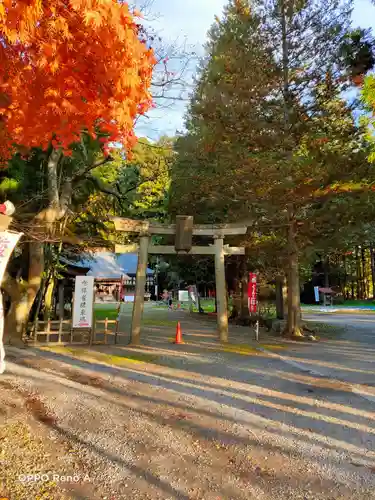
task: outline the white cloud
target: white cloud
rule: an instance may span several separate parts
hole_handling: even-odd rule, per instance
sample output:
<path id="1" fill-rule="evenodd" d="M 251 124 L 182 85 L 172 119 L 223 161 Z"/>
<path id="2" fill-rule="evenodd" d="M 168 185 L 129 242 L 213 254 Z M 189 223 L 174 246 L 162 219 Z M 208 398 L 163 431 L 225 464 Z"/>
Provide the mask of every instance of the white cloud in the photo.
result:
<path id="1" fill-rule="evenodd" d="M 214 20 L 214 15 L 221 15 L 224 6 L 227 0 L 186 0 L 182 1 L 160 0 L 155 0 L 153 4 L 153 11 L 160 14 L 160 18 L 155 22 L 155 26 L 162 31 L 167 38 L 173 40 L 179 38 L 182 40 L 185 36 L 190 44 L 202 44 L 206 37 L 207 32 Z"/>

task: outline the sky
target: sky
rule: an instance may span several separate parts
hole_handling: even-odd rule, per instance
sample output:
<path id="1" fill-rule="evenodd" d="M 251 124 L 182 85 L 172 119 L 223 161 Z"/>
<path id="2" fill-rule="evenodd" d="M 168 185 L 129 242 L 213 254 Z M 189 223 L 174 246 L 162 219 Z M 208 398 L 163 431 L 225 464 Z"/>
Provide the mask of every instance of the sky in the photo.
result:
<path id="1" fill-rule="evenodd" d="M 148 17 L 150 24 L 163 39 L 163 44 L 170 44 L 171 50 L 175 47 L 181 47 L 186 46 L 189 52 L 195 51 L 197 56 L 202 55 L 207 33 L 216 15 L 220 16 L 227 0 L 185 0 L 181 1 L 161 0 L 153 0 Z M 150 112 L 147 118 L 140 120 L 137 130 L 138 135 L 145 136 L 155 140 L 162 135 L 175 135 L 176 131 L 183 129 L 184 118 L 187 102 L 179 100 L 174 101 L 169 100 Z M 355 0 L 355 7 L 353 15 L 353 27 L 373 28 L 375 33 L 375 7 L 370 0 Z M 190 76 L 195 73 L 199 57 L 194 57 L 189 63 L 189 69 L 188 73 Z M 174 71 L 173 60 L 169 64 L 173 67 L 169 70 Z M 179 95 L 179 89 L 177 89 L 175 95 Z M 160 105 L 160 99 L 155 104 Z"/>

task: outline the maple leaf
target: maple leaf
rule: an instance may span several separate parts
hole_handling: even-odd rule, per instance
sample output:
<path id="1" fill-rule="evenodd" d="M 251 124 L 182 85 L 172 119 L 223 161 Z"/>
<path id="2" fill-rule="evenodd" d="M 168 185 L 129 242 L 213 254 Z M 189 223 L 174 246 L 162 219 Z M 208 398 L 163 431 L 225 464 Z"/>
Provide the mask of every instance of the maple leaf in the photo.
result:
<path id="1" fill-rule="evenodd" d="M 93 134 L 95 126 L 103 123 L 109 132 L 102 146 L 107 146 L 110 141 L 119 141 L 129 150 L 134 144 L 133 126 L 138 114 L 146 112 L 152 105 L 150 90 L 152 72 L 156 62 L 153 51 L 139 39 L 137 26 L 127 4 L 113 0 L 103 0 L 96 2 L 89 0 L 52 0 L 46 3 L 39 0 L 2 0 L 0 4 L 0 39 L 7 42 L 0 45 L 0 107 L 2 111 L 0 135 L 0 156 L 7 160 L 14 150 L 14 144 L 21 144 L 28 148 L 48 146 L 55 133 L 59 138 L 58 145 L 69 151 L 69 145 L 76 141 L 83 128 Z"/>

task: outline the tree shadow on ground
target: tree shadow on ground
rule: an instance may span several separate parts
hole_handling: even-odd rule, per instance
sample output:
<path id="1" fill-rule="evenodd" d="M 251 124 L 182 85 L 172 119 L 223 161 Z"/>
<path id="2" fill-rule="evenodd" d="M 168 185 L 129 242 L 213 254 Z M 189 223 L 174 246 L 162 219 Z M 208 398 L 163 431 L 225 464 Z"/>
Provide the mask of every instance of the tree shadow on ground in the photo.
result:
<path id="1" fill-rule="evenodd" d="M 375 438 L 370 436 L 375 434 L 374 422 L 375 418 L 375 413 L 366 410 L 358 404 L 359 398 L 351 394 L 352 400 L 356 401 L 358 408 L 353 404 L 349 405 L 328 402 L 324 400 L 327 395 L 327 390 L 319 402 L 313 397 L 299 394 L 298 390 L 293 393 L 267 389 L 264 394 L 262 386 L 241 384 L 241 387 L 232 387 L 226 386 L 221 383 L 209 383 L 204 380 L 189 379 L 176 375 L 148 373 L 132 368 L 118 370 L 110 367 L 100 373 L 114 375 L 119 379 L 134 380 L 157 389 L 163 388 L 187 396 L 195 396 L 225 407 L 240 410 L 267 422 L 273 421 L 282 424 L 288 423 L 295 434 L 307 433 L 302 438 L 307 441 L 316 442 L 322 441 L 319 436 L 330 437 L 336 444 L 325 443 L 330 448 L 365 456 L 370 448 L 364 448 L 357 443 L 363 443 L 363 433 L 368 434 L 368 445 L 374 444 Z M 106 382 L 97 382 L 97 373 L 93 376 L 86 376 L 73 371 L 77 368 L 68 358 L 64 360 L 68 370 L 60 367 L 59 371 L 61 376 L 85 385 L 93 385 L 97 383 L 99 388 L 114 394 L 124 395 L 124 391 Z M 255 423 L 241 419 L 241 414 L 232 419 L 224 415 L 220 418 L 252 425 Z M 194 409 L 195 412 L 212 416 L 211 411 Z M 328 393 L 337 396 L 340 392 L 330 389 Z M 133 394 L 134 398 L 143 399 L 141 394 Z M 160 403 L 155 398 L 151 397 L 151 402 Z M 172 406 L 178 407 L 175 402 L 167 402 Z M 89 363 L 80 367 L 90 369 Z M 341 392 L 342 397 L 347 398 L 346 392 Z M 217 412 L 214 418 L 219 418 Z M 126 394 L 130 391 L 127 387 Z"/>
<path id="2" fill-rule="evenodd" d="M 100 386 L 91 387 L 78 380 L 82 385 L 81 390 L 91 395 L 96 395 L 102 402 L 106 401 L 123 409 L 135 411 L 142 417 L 153 421 L 162 426 L 168 426 L 173 430 L 199 436 L 203 439 L 220 443 L 226 447 L 235 449 L 239 446 L 243 449 L 250 447 L 252 449 L 261 447 L 262 452 L 296 454 L 296 445 L 304 448 L 304 459 L 312 464 L 321 465 L 322 458 L 317 446 L 335 451 L 330 458 L 330 467 L 340 470 L 342 466 L 342 457 L 341 452 L 349 453 L 356 464 L 366 461 L 366 450 L 360 450 L 337 441 L 332 445 L 328 443 L 325 435 L 307 431 L 301 434 L 300 429 L 292 426 L 284 431 L 285 437 L 290 437 L 294 444 L 289 447 L 272 444 L 272 434 L 279 434 L 281 430 L 279 426 L 274 426 L 271 418 L 262 418 L 259 422 L 243 420 L 243 424 L 251 427 L 251 432 L 243 436 L 235 435 L 227 430 L 210 427 L 214 419 L 220 419 L 238 425 L 241 421 L 240 415 L 229 417 L 218 412 L 199 409 L 192 404 L 190 405 L 168 401 L 164 398 L 160 398 L 144 396 L 133 391 L 126 390 L 127 402 L 118 399 L 120 389 Z M 171 488 L 163 482 L 159 485 L 159 479 L 135 466 L 131 466 L 125 461 L 94 446 L 94 451 L 105 456 L 109 460 L 130 469 L 134 474 L 140 475 L 166 493 L 172 494 Z M 65 438 L 86 446 L 92 447 L 92 444 L 79 438 L 71 432 L 60 428 L 52 421 L 42 422 L 52 426 Z M 164 415 L 161 411 L 164 404 L 191 414 L 188 418 L 181 418 L 181 414 L 169 413 Z M 260 443 L 257 437 L 258 431 L 262 432 L 266 428 L 271 440 L 266 443 Z M 202 422 L 193 420 L 194 416 L 203 414 L 211 418 L 202 425 Z M 34 378 L 37 386 L 43 384 L 43 379 L 39 373 Z M 283 481 L 294 484 L 293 474 L 289 478 L 284 477 Z M 190 498 L 186 496 L 179 496 L 180 492 L 173 491 L 176 498 Z M 314 477 L 305 477 L 307 483 L 313 481 Z M 273 478 L 266 478 L 272 485 Z M 356 466 L 352 464 L 351 469 L 356 470 Z M 67 384 L 63 380 L 62 385 Z M 99 395 L 97 389 L 101 390 Z"/>

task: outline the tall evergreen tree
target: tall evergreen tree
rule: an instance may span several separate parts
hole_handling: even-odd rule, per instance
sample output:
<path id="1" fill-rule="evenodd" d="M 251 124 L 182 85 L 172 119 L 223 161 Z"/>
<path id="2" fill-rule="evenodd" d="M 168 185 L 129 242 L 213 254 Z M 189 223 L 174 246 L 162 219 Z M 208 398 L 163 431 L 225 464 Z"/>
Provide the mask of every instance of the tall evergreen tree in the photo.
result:
<path id="1" fill-rule="evenodd" d="M 198 210 L 214 208 L 209 215 L 217 220 L 244 218 L 252 219 L 262 234 L 272 231 L 285 245 L 288 286 L 288 335 L 301 335 L 300 316 L 299 258 L 305 245 L 321 235 L 321 220 L 333 227 L 339 222 L 331 215 L 329 222 L 317 215 L 326 213 L 328 207 L 338 210 L 353 191 L 366 191 L 373 181 L 363 150 L 364 133 L 355 125 L 350 109 L 340 97 L 344 81 L 339 52 L 350 24 L 350 4 L 339 0 L 231 0 L 221 20 L 217 20 L 209 35 L 206 58 L 187 118 L 187 135 L 178 142 L 179 161 L 172 184 L 176 192 L 180 192 L 179 202 L 198 200 Z M 189 196 L 193 185 L 194 194 Z"/>
<path id="2" fill-rule="evenodd" d="M 241 191 L 247 192 L 251 184 L 251 170 L 242 168 L 243 159 L 247 159 L 250 153 L 268 151 L 278 138 L 277 129 L 281 121 L 282 115 L 277 116 L 280 106 L 275 104 L 281 80 L 279 70 L 272 60 L 272 52 L 267 48 L 260 29 L 260 18 L 253 15 L 246 2 L 231 1 L 225 10 L 223 20 L 217 18 L 209 33 L 205 59 L 202 63 L 199 77 L 186 120 L 187 134 L 178 140 L 176 147 L 179 157 L 173 171 L 172 192 L 179 194 L 171 199 L 171 211 L 175 212 L 185 205 L 190 208 L 193 201 L 196 215 L 200 220 L 210 222 L 238 216 L 239 209 L 234 194 L 242 186 Z"/>

